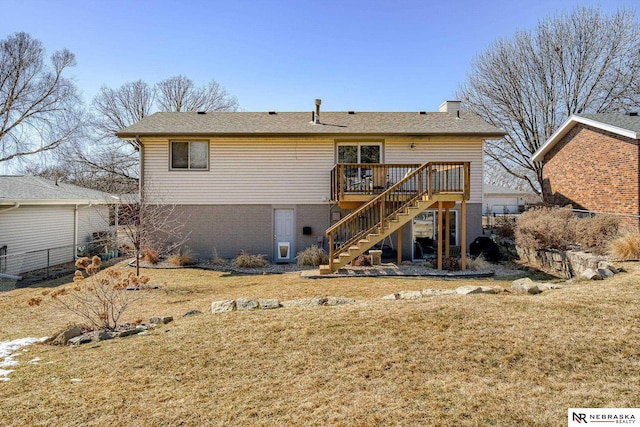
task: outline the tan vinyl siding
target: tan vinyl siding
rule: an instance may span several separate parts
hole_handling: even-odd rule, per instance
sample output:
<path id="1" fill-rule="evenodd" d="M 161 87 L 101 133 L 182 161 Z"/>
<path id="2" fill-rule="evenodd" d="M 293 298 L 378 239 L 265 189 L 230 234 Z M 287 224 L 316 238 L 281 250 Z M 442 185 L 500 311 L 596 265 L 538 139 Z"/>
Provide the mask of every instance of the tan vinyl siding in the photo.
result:
<path id="1" fill-rule="evenodd" d="M 483 158 L 482 153 L 483 141 L 478 139 L 470 139 L 463 140 L 452 138 L 434 138 L 428 141 L 417 139 L 386 139 L 385 163 L 422 163 L 436 161 L 453 161 L 457 162 L 466 161 L 471 162 L 471 182 L 470 203 L 482 203 Z M 413 142 L 414 148 L 410 147 Z"/>
<path id="2" fill-rule="evenodd" d="M 169 171 L 169 140 L 145 140 L 145 181 L 147 186 L 162 194 L 162 201 L 178 204 L 314 204 L 321 203 L 330 193 L 330 171 L 333 166 L 334 140 L 258 139 L 210 139 L 210 171 Z"/>
<path id="3" fill-rule="evenodd" d="M 317 204 L 325 201 L 330 191 L 330 172 L 335 162 L 336 139 L 330 138 L 210 138 L 210 171 L 183 171 L 169 170 L 169 139 L 143 139 L 145 160 L 145 183 L 151 190 L 151 197 L 165 203 L 198 205 L 217 204 L 221 205 L 244 204 Z M 387 163 L 419 163 L 431 161 L 471 161 L 471 203 L 482 203 L 482 141 L 477 138 L 458 139 L 454 138 L 392 138 L 358 138 L 360 142 L 381 142 L 383 149 L 382 162 Z M 339 138 L 338 143 L 349 139 Z M 189 138 L 173 138 L 184 141 Z M 410 148 L 411 143 L 415 144 L 414 149 Z"/>

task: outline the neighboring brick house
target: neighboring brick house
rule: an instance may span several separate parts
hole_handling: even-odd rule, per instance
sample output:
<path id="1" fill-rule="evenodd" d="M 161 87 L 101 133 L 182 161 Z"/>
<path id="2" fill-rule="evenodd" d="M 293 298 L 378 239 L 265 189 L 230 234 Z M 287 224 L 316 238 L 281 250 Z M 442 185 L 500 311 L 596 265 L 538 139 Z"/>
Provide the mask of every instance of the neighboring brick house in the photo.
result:
<path id="1" fill-rule="evenodd" d="M 572 115 L 532 156 L 532 161 L 543 161 L 543 195 L 545 202 L 555 205 L 572 205 L 574 209 L 580 209 L 598 213 L 612 213 L 625 218 L 625 223 L 638 227 L 640 215 L 640 117 L 635 113 L 626 114 L 618 113 Z"/>

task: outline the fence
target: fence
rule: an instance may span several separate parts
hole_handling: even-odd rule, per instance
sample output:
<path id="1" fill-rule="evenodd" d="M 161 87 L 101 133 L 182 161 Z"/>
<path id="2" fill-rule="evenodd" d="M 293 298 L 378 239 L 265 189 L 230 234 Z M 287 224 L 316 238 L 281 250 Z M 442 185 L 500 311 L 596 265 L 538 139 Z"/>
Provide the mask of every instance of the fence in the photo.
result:
<path id="1" fill-rule="evenodd" d="M 80 245 L 67 245 L 37 250 L 15 253 L 8 253 L 6 246 L 0 247 L 0 273 L 9 276 L 18 276 L 29 272 L 38 271 L 38 273 L 46 278 L 50 277 L 52 268 L 67 263 L 75 261 L 76 257 L 94 254 L 99 254 L 105 260 L 116 256 L 121 255 L 110 241 L 103 239 L 99 239 Z"/>

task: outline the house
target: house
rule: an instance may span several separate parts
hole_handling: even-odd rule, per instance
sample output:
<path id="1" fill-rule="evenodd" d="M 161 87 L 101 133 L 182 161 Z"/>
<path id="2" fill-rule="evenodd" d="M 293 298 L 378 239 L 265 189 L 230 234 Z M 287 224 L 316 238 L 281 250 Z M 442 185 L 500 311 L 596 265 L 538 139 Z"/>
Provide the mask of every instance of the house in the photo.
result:
<path id="1" fill-rule="evenodd" d="M 635 113 L 602 113 L 598 114 L 574 114 L 531 156 L 534 162 L 543 162 L 543 196 L 546 203 L 559 206 L 571 205 L 575 209 L 618 215 L 623 219 L 623 224 L 635 227 L 640 226 L 640 194 L 639 190 L 640 172 L 640 117 Z"/>
<path id="2" fill-rule="evenodd" d="M 491 215 L 517 214 L 523 211 L 525 206 L 529 203 L 539 202 L 540 197 L 532 191 L 528 191 L 518 190 L 501 186 L 489 184 L 484 184 L 483 193 L 483 197 L 484 215 Z"/>
<path id="3" fill-rule="evenodd" d="M 315 110 L 308 112 L 240 112 L 156 113 L 116 133 L 120 138 L 135 140 L 140 148 L 142 188 L 152 188 L 158 203 L 173 203 L 184 214 L 191 234 L 188 246 L 205 259 L 215 250 L 221 257 L 234 257 L 241 251 L 265 254 L 275 262 L 293 262 L 298 252 L 315 244 L 331 252 L 330 272 L 376 245 L 393 246 L 400 259 L 414 259 L 417 239 L 436 239 L 438 229 L 447 230 L 446 245 L 465 245 L 465 239 L 482 233 L 482 149 L 484 140 L 500 138 L 505 134 L 471 113 L 460 111 L 460 101 L 446 101 L 437 112 L 320 112 L 321 101 L 316 99 Z M 438 215 L 437 207 L 448 214 Z"/>
<path id="4" fill-rule="evenodd" d="M 29 271 L 40 269 L 74 260 L 78 253 L 85 250 L 94 233 L 109 230 L 109 196 L 104 193 L 35 176 L 0 176 L 0 273 L 5 276 L 16 276 Z"/>

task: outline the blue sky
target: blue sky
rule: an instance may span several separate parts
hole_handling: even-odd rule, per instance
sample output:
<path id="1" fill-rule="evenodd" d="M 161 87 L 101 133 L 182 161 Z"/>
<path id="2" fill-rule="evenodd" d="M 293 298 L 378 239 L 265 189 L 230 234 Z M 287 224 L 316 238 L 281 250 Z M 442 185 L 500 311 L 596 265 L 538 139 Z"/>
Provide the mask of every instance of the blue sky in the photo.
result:
<path id="1" fill-rule="evenodd" d="M 70 72 L 88 105 L 102 85 L 115 88 L 126 82 L 142 79 L 151 84 L 168 77 L 183 74 L 203 85 L 213 78 L 237 98 L 242 109 L 248 111 L 311 111 L 314 98 L 322 98 L 324 111 L 399 111 L 436 110 L 441 102 L 452 97 L 469 72 L 472 59 L 500 38 L 512 36 L 518 29 L 532 29 L 539 19 L 581 6 L 599 7 L 609 13 L 621 7 L 637 8 L 638 0 L 535 0 L 379 1 L 321 0 L 276 1 L 256 0 L 199 1 L 45 0 L 0 0 L 0 40 L 17 31 L 25 31 L 42 41 L 49 54 L 66 47 L 76 55 L 77 65 Z"/>

